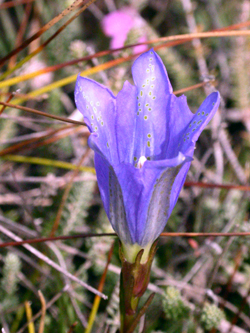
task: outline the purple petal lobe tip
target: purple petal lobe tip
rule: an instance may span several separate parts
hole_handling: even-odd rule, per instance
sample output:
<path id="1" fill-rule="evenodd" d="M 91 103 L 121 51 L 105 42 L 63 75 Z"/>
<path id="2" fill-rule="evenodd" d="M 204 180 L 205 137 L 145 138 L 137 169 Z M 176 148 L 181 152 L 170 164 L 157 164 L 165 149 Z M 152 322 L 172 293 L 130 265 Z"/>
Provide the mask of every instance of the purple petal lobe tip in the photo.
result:
<path id="1" fill-rule="evenodd" d="M 135 86 L 126 81 L 116 98 L 109 89 L 90 79 L 78 76 L 75 91 L 75 101 L 78 109 L 83 115 L 91 134 L 89 138 L 89 145 L 95 152 L 95 164 L 98 183 L 105 210 L 114 229 L 125 247 L 135 247 L 146 248 L 150 246 L 163 230 L 178 198 L 192 160 L 196 141 L 204 128 L 214 115 L 219 106 L 220 96 L 218 92 L 214 92 L 207 97 L 195 114 L 190 111 L 185 96 L 177 97 L 175 96 L 164 65 L 161 59 L 152 49 L 136 59 L 131 69 Z"/>

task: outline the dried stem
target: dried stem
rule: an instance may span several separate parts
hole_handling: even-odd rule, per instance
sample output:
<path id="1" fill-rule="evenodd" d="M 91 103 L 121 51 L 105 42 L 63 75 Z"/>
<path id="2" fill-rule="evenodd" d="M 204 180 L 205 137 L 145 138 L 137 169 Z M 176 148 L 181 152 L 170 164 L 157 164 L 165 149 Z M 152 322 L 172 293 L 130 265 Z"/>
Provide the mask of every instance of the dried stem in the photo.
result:
<path id="1" fill-rule="evenodd" d="M 86 126 L 86 124 L 85 123 L 63 117 L 58 116 L 49 114 L 44 112 L 27 107 L 22 106 L 5 102 L 0 102 L 0 105 L 7 107 L 15 108 L 21 110 L 38 115 L 54 119 L 69 123 L 73 124 Z"/>

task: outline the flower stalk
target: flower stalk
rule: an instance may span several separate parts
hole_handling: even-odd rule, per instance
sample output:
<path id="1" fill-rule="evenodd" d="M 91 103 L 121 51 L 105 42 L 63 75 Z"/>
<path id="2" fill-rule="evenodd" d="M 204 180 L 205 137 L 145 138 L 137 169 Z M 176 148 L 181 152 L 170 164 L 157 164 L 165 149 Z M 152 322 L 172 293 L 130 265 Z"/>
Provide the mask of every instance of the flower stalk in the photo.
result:
<path id="1" fill-rule="evenodd" d="M 121 274 L 120 295 L 120 303 L 121 325 L 121 333 L 132 333 L 136 327 L 141 317 L 145 313 L 153 298 L 154 294 L 152 293 L 140 310 L 138 310 L 138 307 L 140 299 L 146 291 L 149 281 L 152 262 L 157 248 L 157 239 L 153 244 L 150 250 L 146 261 L 142 259 L 145 250 L 141 249 L 137 254 L 134 262 L 129 262 L 124 255 L 123 247 L 120 242 L 120 257 L 122 264 Z"/>

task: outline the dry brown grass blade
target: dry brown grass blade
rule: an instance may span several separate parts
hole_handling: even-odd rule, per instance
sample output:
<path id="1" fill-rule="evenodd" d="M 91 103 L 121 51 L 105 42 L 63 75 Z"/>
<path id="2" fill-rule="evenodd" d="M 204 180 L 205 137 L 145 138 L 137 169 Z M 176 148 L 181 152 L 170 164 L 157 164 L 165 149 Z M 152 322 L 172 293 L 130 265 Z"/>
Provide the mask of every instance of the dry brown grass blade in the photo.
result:
<path id="1" fill-rule="evenodd" d="M 213 31 L 224 31 L 231 30 L 240 29 L 245 27 L 250 26 L 250 21 L 244 21 L 246 22 L 242 22 L 228 26 L 227 27 L 223 27 L 218 29 L 214 29 Z"/>
<path id="2" fill-rule="evenodd" d="M 107 233 L 97 234 L 89 233 L 87 234 L 81 234 L 65 236 L 47 237 L 31 239 L 24 240 L 20 241 L 10 242 L 0 243 L 0 248 L 2 248 L 10 246 L 19 246 L 25 244 L 32 244 L 41 243 L 49 241 L 64 240 L 83 238 L 98 237 L 113 237 L 117 235 L 114 233 Z"/>
<path id="3" fill-rule="evenodd" d="M 61 13 L 46 24 L 37 32 L 29 38 L 27 39 L 20 45 L 0 60 L 0 67 L 8 60 L 13 56 L 17 54 L 30 44 L 33 41 L 38 38 L 49 29 L 58 22 L 71 12 L 79 7 L 79 5 L 86 5 L 88 2 L 88 0 L 75 0 L 72 4 Z"/>
<path id="4" fill-rule="evenodd" d="M 134 47 L 136 46 L 153 44 L 157 43 L 170 42 L 178 41 L 183 43 L 184 42 L 190 41 L 194 39 L 201 39 L 219 37 L 235 37 L 242 36 L 249 37 L 250 35 L 250 31 L 248 30 L 242 30 L 224 31 L 219 30 L 215 31 L 201 32 L 195 33 L 185 34 L 162 37 L 154 39 L 144 42 L 131 45 L 130 46 L 130 47 Z M 156 49 L 156 47 L 153 48 Z"/>
<path id="5" fill-rule="evenodd" d="M 46 145 L 54 143 L 72 134 L 75 134 L 82 131 L 82 128 L 73 126 L 66 126 L 68 127 L 64 127 L 58 130 L 57 133 L 60 131 L 63 133 L 55 135 L 53 134 L 51 138 L 46 139 L 41 142 L 35 143 L 32 144 L 27 147 L 25 147 L 22 149 L 21 150 L 31 149 L 35 149 Z M 1 153 L 0 151 L 0 155 L 1 157 Z M 17 151 L 20 152 L 20 150 Z"/>
<path id="6" fill-rule="evenodd" d="M 82 131 L 83 130 L 79 127 L 71 126 L 65 126 L 65 127 L 52 131 L 48 134 L 46 134 L 37 138 L 29 139 L 31 140 L 26 140 L 20 143 L 11 146 L 0 151 L 0 156 L 3 156 L 26 150 L 34 149 L 53 143 L 58 141 L 72 134 L 75 134 Z M 38 142 L 36 141 L 41 141 L 39 140 L 43 140 L 42 142 Z M 57 133 L 62 132 L 61 135 Z"/>
<path id="7" fill-rule="evenodd" d="M 94 54 L 83 57 L 52 66 L 49 66 L 40 70 L 27 74 L 22 75 L 15 78 L 8 79 L 4 81 L 2 81 L 0 85 L 1 87 L 14 85 L 14 84 L 28 80 L 40 75 L 47 73 L 54 72 L 60 69 L 77 64 L 77 63 L 90 60 L 96 58 L 102 57 L 106 55 L 112 54 L 119 51 L 132 47 L 132 45 L 128 45 L 130 46 L 125 46 L 120 48 L 108 50 L 101 51 Z M 121 63 L 131 60 L 141 54 L 143 52 L 139 52 L 141 53 L 134 54 L 128 57 L 123 57 L 112 60 L 105 63 L 111 65 L 106 68 L 112 67 Z M 170 42 L 159 45 L 154 48 L 156 50 L 166 47 L 170 47 L 182 44 L 184 42 L 188 42 L 187 40 L 183 41 L 182 40 L 178 41 Z M 101 65 L 93 67 L 98 69 L 106 64 Z M 85 70 L 86 73 L 91 72 L 91 70 Z M 31 95 L 26 95 L 29 96 Z M 18 78 L 18 82 L 17 79 Z"/>
<path id="8" fill-rule="evenodd" d="M 48 138 L 51 136 L 53 136 L 61 131 L 69 129 L 74 127 L 74 125 L 68 125 L 61 128 L 53 130 L 48 130 L 47 133 L 35 138 L 30 139 L 22 141 L 22 142 L 15 144 L 0 151 L 0 156 L 2 156 L 16 152 L 19 152 L 26 149 L 37 148 L 37 141 L 43 140 Z M 44 144 L 44 140 L 42 143 L 42 144 Z M 41 143 L 40 141 L 39 144 L 41 144 Z"/>
<path id="9" fill-rule="evenodd" d="M 28 149 L 34 149 L 56 142 L 72 134 L 75 134 L 82 131 L 82 128 L 73 126 L 65 126 L 57 131 L 57 134 L 59 131 L 63 133 L 55 135 L 53 134 L 51 138 L 45 139 L 44 141 L 31 145 L 33 146 L 28 147 Z"/>
<path id="10" fill-rule="evenodd" d="M 233 36 L 237 35 L 237 30 L 231 33 L 230 34 L 230 30 L 239 29 L 245 27 L 250 26 L 250 21 L 245 21 L 247 22 L 243 22 L 225 27 L 224 27 L 217 29 L 212 30 L 207 32 L 203 32 L 199 33 L 199 36 L 194 37 L 194 35 L 198 35 L 196 34 L 187 34 L 172 36 L 163 37 L 141 43 L 131 44 L 124 47 L 124 49 L 147 44 L 155 43 L 166 40 L 171 40 L 173 44 L 175 40 L 176 44 L 172 46 L 184 43 L 196 38 L 204 38 L 216 36 L 223 36 L 221 37 Z M 250 34 L 246 32 L 242 34 L 244 35 L 248 35 Z M 182 41 L 181 36 L 183 36 L 183 40 Z M 228 30 L 229 32 L 227 36 L 227 34 Z M 239 34 L 241 32 L 239 31 L 238 31 Z M 155 46 L 154 49 L 156 49 Z"/>
<path id="11" fill-rule="evenodd" d="M 53 115 L 37 110 L 31 108 L 13 104 L 4 102 L 0 102 L 0 105 L 7 107 L 15 108 L 21 110 L 38 115 L 47 117 L 53 119 L 54 119 L 68 123 L 74 124 L 77 125 L 81 125 L 85 126 L 87 125 L 83 122 L 78 121 L 59 116 Z"/>
<path id="12" fill-rule="evenodd" d="M 117 49 L 102 51 L 95 54 L 91 56 L 85 57 L 54 66 L 48 67 L 42 70 L 26 75 L 28 80 L 31 74 L 40 75 L 49 72 L 54 71 L 63 67 L 75 64 L 81 61 L 88 60 L 95 57 L 98 57 L 113 53 L 122 50 L 136 46 L 141 45 L 150 44 L 167 41 L 169 42 L 154 47 L 155 50 L 159 49 L 163 47 L 170 47 L 175 45 L 179 45 L 192 40 L 196 38 L 220 37 L 233 36 L 240 36 L 249 35 L 249 31 L 228 31 L 235 27 L 240 27 L 250 25 L 249 21 L 240 24 L 234 25 L 227 27 L 197 34 L 188 34 L 172 36 L 163 37 L 145 42 L 141 43 L 131 44 Z M 33 52 L 36 54 L 42 50 L 53 38 L 65 28 L 65 26 L 63 26 L 47 41 L 41 46 Z M 81 10 L 82 11 L 87 8 L 82 8 L 76 15 L 77 18 Z M 2 75 L 2 79 L 9 74 L 10 73 L 6 73 Z M 66 23 L 68 25 L 75 17 L 75 16 Z M 124 62 L 128 60 L 124 60 Z M 87 4 L 90 5 L 91 3 Z M 28 55 L 31 56 L 32 54 Z"/>
<path id="13" fill-rule="evenodd" d="M 33 100 L 40 101 L 42 99 L 47 97 L 47 95 L 43 96 L 34 97 L 30 96 L 27 94 L 20 93 L 15 91 L 13 92 L 8 92 L 0 91 L 0 96 L 8 96 L 8 97 L 13 94 L 15 97 L 20 98 L 24 98 L 26 100 Z"/>
<path id="14" fill-rule="evenodd" d="M 12 93 L 8 96 L 8 97 L 6 101 L 6 103 L 9 103 L 14 96 Z M 2 113 L 3 113 L 7 106 L 5 105 L 4 104 L 0 111 L 0 117 Z"/>
<path id="15" fill-rule="evenodd" d="M 171 47 L 182 44 L 188 42 L 194 38 L 196 38 L 191 35 L 180 35 L 174 36 L 165 37 L 155 40 L 148 41 L 144 43 L 139 43 L 127 45 L 123 47 L 115 49 L 107 50 L 98 52 L 92 55 L 73 60 L 57 65 L 51 66 L 35 72 L 28 74 L 22 76 L 24 81 L 34 76 L 37 76 L 46 73 L 55 71 L 68 66 L 76 64 L 83 61 L 87 61 L 92 59 L 101 57 L 112 53 L 130 48 L 135 46 L 154 43 L 156 41 L 160 42 L 164 39 L 178 39 L 176 40 L 170 41 L 161 45 L 154 46 L 154 49 L 157 50 L 166 47 Z M 224 36 L 227 32 L 226 31 L 231 29 L 232 26 L 216 30 L 211 31 L 206 33 L 214 34 L 218 31 L 224 33 Z M 131 57 L 116 59 L 117 60 L 124 59 L 120 63 L 130 60 L 142 53 L 135 54 Z M 182 36 L 190 36 L 190 38 L 181 39 Z M 14 84 L 13 82 L 8 85 Z M 6 84 L 7 82 L 9 80 L 6 80 Z M 177 92 L 180 93 L 182 92 Z"/>
<path id="16" fill-rule="evenodd" d="M 21 43 L 22 40 L 28 23 L 29 17 L 31 13 L 32 5 L 33 0 L 26 3 L 28 4 L 26 5 L 24 14 L 23 19 L 20 26 L 19 30 L 18 30 L 15 42 L 15 47 L 18 47 Z M 10 60 L 8 66 L 9 69 L 15 66 L 16 60 L 17 55 L 14 55 Z"/>
<path id="17" fill-rule="evenodd" d="M 169 232 L 164 232 L 159 236 L 164 237 L 226 237 L 245 236 L 250 236 L 250 232 L 208 232 L 175 232 L 177 233 Z"/>
<path id="18" fill-rule="evenodd" d="M 40 75 L 51 72 L 54 72 L 65 67 L 74 65 L 80 62 L 87 61 L 96 58 L 102 57 L 128 48 L 133 45 L 128 45 L 130 46 L 125 46 L 117 49 L 101 51 L 91 55 L 69 61 L 56 65 L 47 67 L 37 71 L 27 74 L 5 80 L 0 83 L 0 87 L 11 86 L 17 83 L 25 81 L 33 78 Z M 140 55 L 142 52 L 126 57 L 123 57 L 112 60 L 105 63 L 84 71 L 84 75 L 88 75 L 97 72 L 101 69 L 107 69 L 131 60 Z M 180 40 L 166 43 L 156 46 L 153 48 L 156 50 L 166 47 L 170 47 L 182 44 L 189 41 L 186 41 Z M 23 100 L 30 99 L 32 95 L 27 94 L 28 99 L 24 97 Z M 95 71 L 92 70 L 95 69 Z"/>
<path id="19" fill-rule="evenodd" d="M 217 184 L 198 182 L 192 182 L 189 181 L 185 182 L 184 186 L 191 187 L 195 186 L 198 187 L 215 189 L 215 188 L 231 190 L 229 189 L 236 189 L 242 191 L 250 191 L 250 186 L 239 185 L 229 184 Z"/>
<path id="20" fill-rule="evenodd" d="M 89 233 L 87 234 L 80 234 L 65 236 L 46 237 L 40 238 L 30 239 L 19 241 L 9 242 L 5 242 L 0 244 L 0 248 L 12 246 L 19 246 L 25 244 L 32 244 L 41 243 L 49 241 L 66 240 L 83 238 L 102 237 L 117 237 L 117 233 L 102 233 L 98 234 L 94 233 Z M 208 232 L 202 233 L 204 232 L 163 232 L 159 237 L 183 237 L 187 238 L 196 237 L 213 237 L 211 238 L 218 237 L 250 237 L 250 232 Z"/>
<path id="21" fill-rule="evenodd" d="M 0 5 L 0 10 L 6 9 L 20 5 L 26 4 L 34 2 L 34 0 L 14 0 L 16 1 L 11 1 L 5 2 L 1 4 Z"/>
<path id="22" fill-rule="evenodd" d="M 56 88 L 61 87 L 73 82 L 78 76 L 75 74 L 60 80 L 56 82 L 41 88 L 33 91 L 27 95 L 23 98 L 15 99 L 14 102 L 15 104 L 20 103 L 32 97 L 38 96 L 43 94 Z M 115 59 L 94 67 L 88 69 L 82 72 L 82 75 L 86 76 L 94 74 L 101 71 L 101 70 L 105 70 L 124 63 L 133 59 L 141 54 L 141 53 L 134 54 L 127 57 L 123 57 Z M 0 82 L 1 87 L 12 85 L 19 82 L 30 79 L 32 77 L 37 76 L 46 72 L 47 72 L 46 68 L 45 70 L 41 70 L 24 76 L 11 79 Z M 179 41 L 173 41 L 175 42 L 166 43 L 159 45 L 154 48 L 156 50 L 163 48 L 167 46 L 172 46 L 180 43 Z M 195 89 L 200 86 L 194 86 L 185 88 L 186 92 L 188 90 Z M 176 93 L 180 93 L 183 91 L 179 91 Z"/>
<path id="23" fill-rule="evenodd" d="M 27 56 L 24 60 L 19 62 L 15 67 L 1 76 L 1 78 L 3 78 L 10 74 L 17 69 L 21 67 L 25 60 L 29 60 L 33 57 L 39 53 L 55 38 L 74 20 L 89 6 L 94 2 L 97 0 L 88 0 L 86 4 L 80 9 L 79 9 L 77 13 L 64 24 L 45 42 L 41 45 L 35 50 Z M 1 65 L 1 60 L 0 63 Z"/>
<path id="24" fill-rule="evenodd" d="M 17 54 L 27 46 L 33 41 L 38 38 L 51 27 L 72 11 L 76 9 L 81 5 L 85 4 L 88 2 L 86 0 L 84 1 L 80 0 L 76 0 L 74 3 L 57 16 L 54 18 L 44 26 L 36 33 L 32 36 L 26 40 L 20 45 L 3 58 L 0 61 L 0 66 L 1 66 L 9 59 L 13 56 Z M 248 22 L 245 22 L 218 29 L 213 30 L 214 32 L 219 31 L 225 31 L 245 27 L 250 25 L 250 21 L 246 21 Z M 0 9 L 6 8 L 9 6 L 14 5 L 31 2 L 35 0 L 23 0 L 21 1 L 14 1 L 6 3 L 0 5 Z M 103 55 L 109 54 L 117 51 L 125 49 L 130 48 L 137 45 L 142 45 L 142 43 L 138 44 L 136 44 L 124 46 L 124 47 L 113 50 L 104 51 Z"/>
<path id="25" fill-rule="evenodd" d="M 212 80 L 210 81 L 208 81 L 202 82 L 188 87 L 172 92 L 176 95 L 185 93 L 185 92 L 200 88 L 205 86 L 209 84 L 210 84 L 210 85 L 216 81 Z"/>

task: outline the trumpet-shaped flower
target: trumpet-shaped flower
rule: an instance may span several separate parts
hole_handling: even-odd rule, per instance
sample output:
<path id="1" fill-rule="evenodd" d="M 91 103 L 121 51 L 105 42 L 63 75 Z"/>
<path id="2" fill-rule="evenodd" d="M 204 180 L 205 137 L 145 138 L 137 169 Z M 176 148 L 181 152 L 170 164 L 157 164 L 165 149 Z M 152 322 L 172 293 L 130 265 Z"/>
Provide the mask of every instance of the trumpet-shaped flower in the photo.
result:
<path id="1" fill-rule="evenodd" d="M 132 72 L 135 86 L 126 81 L 116 98 L 109 89 L 90 79 L 78 76 L 75 91 L 75 99 L 78 110 L 83 114 L 86 123 L 91 133 L 89 140 L 89 145 L 95 152 L 95 165 L 100 192 L 108 218 L 123 244 L 127 248 L 135 246 L 143 248 L 150 246 L 158 237 L 163 230 L 175 205 L 189 169 L 197 139 L 218 108 L 220 101 L 219 93 L 215 92 L 208 96 L 194 115 L 189 109 L 185 96 L 177 97 L 175 96 L 165 68 L 160 58 L 154 51 L 150 50 L 137 58 L 132 67 Z"/>

